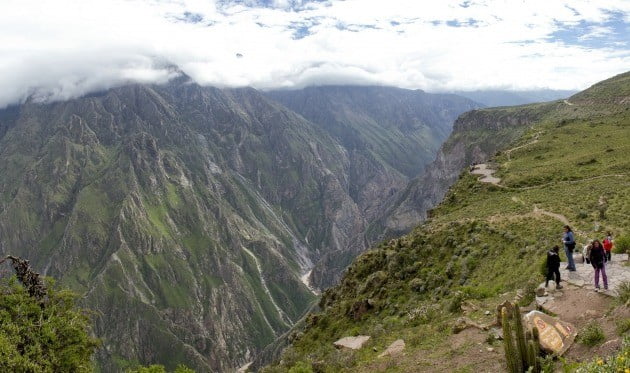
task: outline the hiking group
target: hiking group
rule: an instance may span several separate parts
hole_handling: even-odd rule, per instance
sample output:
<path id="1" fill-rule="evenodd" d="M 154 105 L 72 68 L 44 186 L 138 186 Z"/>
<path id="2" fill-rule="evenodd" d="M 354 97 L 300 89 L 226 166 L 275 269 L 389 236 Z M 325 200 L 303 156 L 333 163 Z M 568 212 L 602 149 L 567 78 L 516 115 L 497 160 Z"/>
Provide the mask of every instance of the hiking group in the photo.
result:
<path id="1" fill-rule="evenodd" d="M 603 281 L 604 289 L 608 290 L 608 280 L 605 269 L 606 263 L 611 261 L 611 252 L 613 245 L 612 233 L 608 231 L 606 236 L 602 241 L 595 239 L 585 246 L 582 254 L 584 263 L 593 265 L 594 271 L 594 283 L 595 291 L 599 291 L 600 287 L 599 282 L 600 274 Z M 559 246 L 555 245 L 547 254 L 547 273 L 545 286 L 547 287 L 550 281 L 555 279 L 556 285 L 556 289 L 562 289 L 560 274 L 560 265 Z M 576 271 L 575 262 L 573 256 L 576 245 L 574 234 L 570 226 L 566 225 L 563 228 L 564 232 L 562 238 L 564 249 L 568 264 L 566 268 L 569 271 Z"/>

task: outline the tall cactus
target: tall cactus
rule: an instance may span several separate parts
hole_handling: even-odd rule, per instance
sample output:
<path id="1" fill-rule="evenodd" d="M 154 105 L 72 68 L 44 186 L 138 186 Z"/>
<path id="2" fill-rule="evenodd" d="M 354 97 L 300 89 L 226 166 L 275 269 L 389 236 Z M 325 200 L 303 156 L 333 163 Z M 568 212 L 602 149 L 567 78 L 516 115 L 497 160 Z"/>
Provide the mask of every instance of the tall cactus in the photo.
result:
<path id="1" fill-rule="evenodd" d="M 514 307 L 510 307 L 513 312 L 509 312 L 508 307 L 501 308 L 501 322 L 503 329 L 505 355 L 509 373 L 518 373 L 529 372 L 536 373 L 540 372 L 540 366 L 538 361 L 538 357 L 540 353 L 539 336 L 538 328 L 532 328 L 534 330 L 525 332 L 523 326 L 519 308 L 515 305 Z M 510 319 L 514 319 L 514 334 L 512 331 L 512 327 Z"/>
<path id="2" fill-rule="evenodd" d="M 519 359 L 521 363 L 523 370 L 527 370 L 528 364 L 528 356 L 527 343 L 525 337 L 520 310 L 518 304 L 514 304 L 513 311 L 513 318 L 515 322 L 515 330 L 516 342 L 518 349 L 519 355 Z"/>
<path id="3" fill-rule="evenodd" d="M 518 353 L 514 345 L 511 326 L 509 320 L 509 315 L 506 307 L 503 307 L 501 311 L 504 343 L 504 347 L 508 369 L 509 373 L 521 373 L 520 365 L 517 359 Z"/>
<path id="4" fill-rule="evenodd" d="M 533 348 L 534 346 L 534 352 L 536 357 L 540 356 L 541 351 L 540 344 L 540 340 L 539 331 L 537 327 L 533 327 L 532 334 L 532 339 L 534 343 Z M 535 361 L 534 372 L 540 372 L 541 370 L 540 362 L 539 362 L 537 358 Z"/>
<path id="5" fill-rule="evenodd" d="M 532 372 L 538 372 L 537 365 L 537 359 L 535 343 L 533 340 L 528 340 L 527 351 L 527 364 L 529 369 L 530 367 Z"/>

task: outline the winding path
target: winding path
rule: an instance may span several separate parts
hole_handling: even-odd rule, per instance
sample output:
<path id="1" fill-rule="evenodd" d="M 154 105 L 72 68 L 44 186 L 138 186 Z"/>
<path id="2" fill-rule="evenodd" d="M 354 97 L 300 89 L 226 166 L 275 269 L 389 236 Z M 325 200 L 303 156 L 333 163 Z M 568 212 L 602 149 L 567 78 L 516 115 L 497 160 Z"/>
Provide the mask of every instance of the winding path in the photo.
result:
<path id="1" fill-rule="evenodd" d="M 511 153 L 516 150 L 532 145 L 538 142 L 539 138 L 543 131 L 539 131 L 534 135 L 534 139 L 530 142 L 507 150 L 504 152 L 507 154 L 508 162 L 511 161 Z"/>
<path id="2" fill-rule="evenodd" d="M 483 175 L 479 179 L 480 182 L 490 183 L 499 186 L 501 179 L 493 176 L 493 174 L 496 170 L 489 168 L 487 164 L 483 163 L 484 164 L 479 164 L 475 165 L 471 171 L 471 174 L 478 175 Z"/>

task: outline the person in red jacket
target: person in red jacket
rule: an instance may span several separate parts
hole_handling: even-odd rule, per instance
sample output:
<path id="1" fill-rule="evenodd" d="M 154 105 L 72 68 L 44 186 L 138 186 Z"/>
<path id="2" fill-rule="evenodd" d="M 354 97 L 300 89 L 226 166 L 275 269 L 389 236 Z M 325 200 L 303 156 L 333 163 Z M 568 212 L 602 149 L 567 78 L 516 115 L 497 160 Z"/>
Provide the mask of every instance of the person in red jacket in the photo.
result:
<path id="1" fill-rule="evenodd" d="M 605 253 L 606 259 L 609 263 L 611 260 L 611 251 L 613 247 L 613 241 L 611 232 L 609 231 L 607 234 L 606 238 L 605 238 L 602 243 Z"/>

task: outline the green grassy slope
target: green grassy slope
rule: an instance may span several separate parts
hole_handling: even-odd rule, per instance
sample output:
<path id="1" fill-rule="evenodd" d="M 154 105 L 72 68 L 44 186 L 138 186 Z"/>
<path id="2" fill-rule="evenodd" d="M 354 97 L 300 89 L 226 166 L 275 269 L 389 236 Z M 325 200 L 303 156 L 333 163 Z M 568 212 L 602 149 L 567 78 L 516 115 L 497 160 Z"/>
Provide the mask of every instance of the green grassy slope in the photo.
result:
<path id="1" fill-rule="evenodd" d="M 467 299 L 493 306 L 518 289 L 529 289 L 540 281 L 539 264 L 548 248 L 559 242 L 564 217 L 576 228 L 579 243 L 608 229 L 619 234 L 630 231 L 630 164 L 626 155 L 630 146 L 630 72 L 598 84 L 564 102 L 508 108 L 516 114 L 534 117 L 531 127 L 513 129 L 524 132 L 519 139 L 507 146 L 491 160 L 502 180 L 499 186 L 480 182 L 465 170 L 439 206 L 430 212 L 428 220 L 408 235 L 380 245 L 357 258 L 349 268 L 340 285 L 325 292 L 320 302 L 322 312 L 309 316 L 305 330 L 296 333 L 292 346 L 284 352 L 282 363 L 265 368 L 269 372 L 284 372 L 299 363 L 318 371 L 433 371 L 464 371 L 493 370 L 478 359 L 479 351 L 471 340 L 453 344 L 450 328 L 460 312 L 460 304 Z M 366 348 L 356 352 L 337 350 L 331 345 L 337 338 L 359 334 L 373 336 Z M 407 342 L 406 355 L 393 359 L 377 357 L 390 342 L 401 337 Z M 491 134 L 473 133 L 464 134 L 474 141 L 489 141 Z M 480 321 L 490 321 L 492 317 L 481 314 L 476 315 Z M 501 354 L 497 354 L 497 366 L 501 369 Z M 494 109 L 476 111 L 482 116 Z"/>

